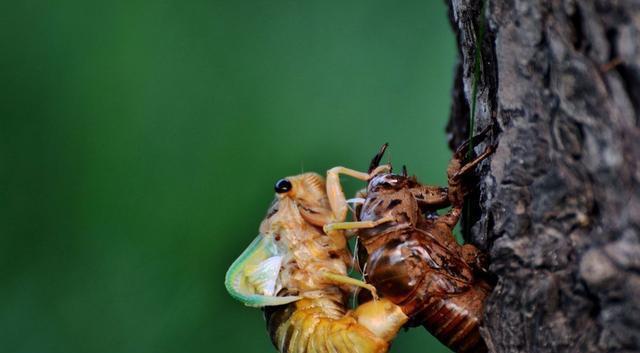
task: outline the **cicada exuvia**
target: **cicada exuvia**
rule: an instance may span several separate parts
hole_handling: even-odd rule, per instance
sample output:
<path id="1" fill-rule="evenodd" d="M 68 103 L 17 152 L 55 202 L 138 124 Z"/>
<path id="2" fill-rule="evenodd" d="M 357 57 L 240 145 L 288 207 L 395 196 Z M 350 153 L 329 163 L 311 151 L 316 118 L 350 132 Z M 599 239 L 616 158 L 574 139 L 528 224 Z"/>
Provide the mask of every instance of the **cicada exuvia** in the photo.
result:
<path id="1" fill-rule="evenodd" d="M 456 151 L 448 167 L 448 188 L 420 184 L 415 177 L 409 177 L 404 167 L 402 175 L 378 168 L 386 143 L 373 159 L 368 173 L 362 173 L 339 166 L 330 171 L 335 174 L 347 174 L 367 181 L 367 189 L 358 193 L 362 203 L 357 209 L 357 221 L 327 224 L 324 228 L 326 232 L 341 230 L 355 231 L 359 239 L 361 264 L 367 282 L 373 284 L 382 298 L 388 299 L 400 307 L 410 317 L 409 326 L 422 325 L 441 341 L 456 352 L 483 352 L 487 350 L 479 331 L 485 300 L 492 288 L 492 281 L 486 270 L 486 255 L 470 244 L 460 245 L 453 235 L 453 229 L 461 216 L 465 194 L 463 179 L 479 163 L 493 152 L 495 146 L 490 146 L 480 155 L 467 163 L 463 163 L 463 157 L 468 147 L 468 141 Z M 445 214 L 439 215 L 437 211 L 447 207 L 451 207 Z"/>

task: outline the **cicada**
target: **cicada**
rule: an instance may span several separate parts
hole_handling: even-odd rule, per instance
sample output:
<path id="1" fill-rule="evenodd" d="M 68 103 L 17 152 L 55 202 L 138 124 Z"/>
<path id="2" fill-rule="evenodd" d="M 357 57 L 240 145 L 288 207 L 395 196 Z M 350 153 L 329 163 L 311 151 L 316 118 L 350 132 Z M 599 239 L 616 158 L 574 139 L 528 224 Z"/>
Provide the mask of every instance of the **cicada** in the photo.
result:
<path id="1" fill-rule="evenodd" d="M 408 326 L 423 325 L 438 339 L 456 352 L 485 352 L 487 348 L 478 330 L 486 298 L 493 287 L 486 271 L 486 256 L 471 244 L 460 245 L 455 239 L 452 232 L 460 217 L 464 201 L 465 192 L 462 177 L 493 152 L 494 146 L 490 146 L 480 156 L 465 164 L 462 158 L 468 147 L 467 141 L 455 153 L 448 167 L 448 188 L 420 184 L 416 178 L 407 176 L 406 169 L 400 174 L 384 171 L 370 175 L 341 167 L 334 168 L 333 172 L 366 177 L 359 178 L 368 182 L 366 190 L 359 193 L 362 199 L 355 222 L 341 222 L 325 225 L 324 231 L 351 230 L 356 232 L 361 246 L 360 257 L 366 281 L 376 287 L 381 297 L 388 299 L 400 307 L 410 318 Z M 376 170 L 386 147 L 386 143 L 373 159 L 369 171 Z M 451 206 L 446 214 L 438 215 L 437 210 Z"/>
<path id="2" fill-rule="evenodd" d="M 228 291 L 232 296 L 249 306 L 264 308 L 269 333 L 275 347 L 282 353 L 294 353 L 317 352 L 323 353 L 370 352 L 386 352 L 391 341 L 399 329 L 408 319 L 398 306 L 385 299 L 368 302 L 351 311 L 346 309 L 348 296 L 354 288 L 361 287 L 367 289 L 376 297 L 375 287 L 347 275 L 348 266 L 351 258 L 343 231 L 323 232 L 323 226 L 329 223 L 346 219 L 347 207 L 332 196 L 340 189 L 338 177 L 330 172 L 327 182 L 319 175 L 312 172 L 280 179 L 275 185 L 276 197 L 260 226 L 258 236 L 231 266 L 226 275 L 225 284 Z"/>

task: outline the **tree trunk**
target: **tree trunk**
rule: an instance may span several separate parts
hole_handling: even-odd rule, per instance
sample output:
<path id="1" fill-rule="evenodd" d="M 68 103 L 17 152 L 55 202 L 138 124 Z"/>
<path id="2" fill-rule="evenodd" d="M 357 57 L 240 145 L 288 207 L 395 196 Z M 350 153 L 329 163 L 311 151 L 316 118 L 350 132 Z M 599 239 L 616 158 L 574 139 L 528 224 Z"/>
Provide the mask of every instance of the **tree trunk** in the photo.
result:
<path id="1" fill-rule="evenodd" d="M 476 132 L 489 124 L 494 123 L 493 140 L 499 143 L 495 155 L 479 169 L 479 192 L 467 213 L 466 224 L 472 225 L 464 238 L 489 252 L 492 272 L 497 275 L 498 283 L 487 303 L 482 331 L 490 350 L 496 352 L 626 352 L 640 351 L 640 92 L 640 2 L 631 0 L 572 1 L 568 0 L 488 0 L 484 10 L 481 0 L 450 0 L 450 17 L 458 41 L 460 61 L 453 94 L 454 98 L 449 129 L 453 146 L 467 137 L 473 86 L 475 49 L 481 48 L 482 57 L 477 91 Z M 478 39 L 481 20 L 485 23 L 485 34 Z"/>

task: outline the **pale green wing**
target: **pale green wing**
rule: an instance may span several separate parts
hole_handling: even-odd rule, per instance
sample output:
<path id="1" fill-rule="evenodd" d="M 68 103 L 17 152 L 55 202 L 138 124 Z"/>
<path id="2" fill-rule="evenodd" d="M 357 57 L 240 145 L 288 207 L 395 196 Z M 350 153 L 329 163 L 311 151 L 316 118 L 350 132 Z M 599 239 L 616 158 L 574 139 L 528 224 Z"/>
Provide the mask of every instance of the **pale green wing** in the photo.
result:
<path id="1" fill-rule="evenodd" d="M 256 307 L 273 306 L 287 304 L 302 299 L 298 296 L 285 296 L 279 297 L 275 295 L 279 287 L 277 281 L 281 266 L 282 261 L 282 257 L 277 254 L 276 246 L 266 237 L 259 235 L 234 262 L 226 273 L 225 284 L 227 290 L 231 296 L 249 306 Z"/>

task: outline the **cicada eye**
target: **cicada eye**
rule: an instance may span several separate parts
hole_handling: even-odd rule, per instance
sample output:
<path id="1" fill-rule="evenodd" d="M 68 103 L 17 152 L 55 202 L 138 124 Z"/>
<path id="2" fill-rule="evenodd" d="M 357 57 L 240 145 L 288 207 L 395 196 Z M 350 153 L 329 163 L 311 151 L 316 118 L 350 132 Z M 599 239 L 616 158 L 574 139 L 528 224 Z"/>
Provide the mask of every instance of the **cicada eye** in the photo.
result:
<path id="1" fill-rule="evenodd" d="M 276 183 L 274 188 L 277 194 L 278 193 L 285 193 L 291 190 L 292 189 L 292 185 L 290 181 L 286 179 L 281 179 L 276 182 Z"/>

